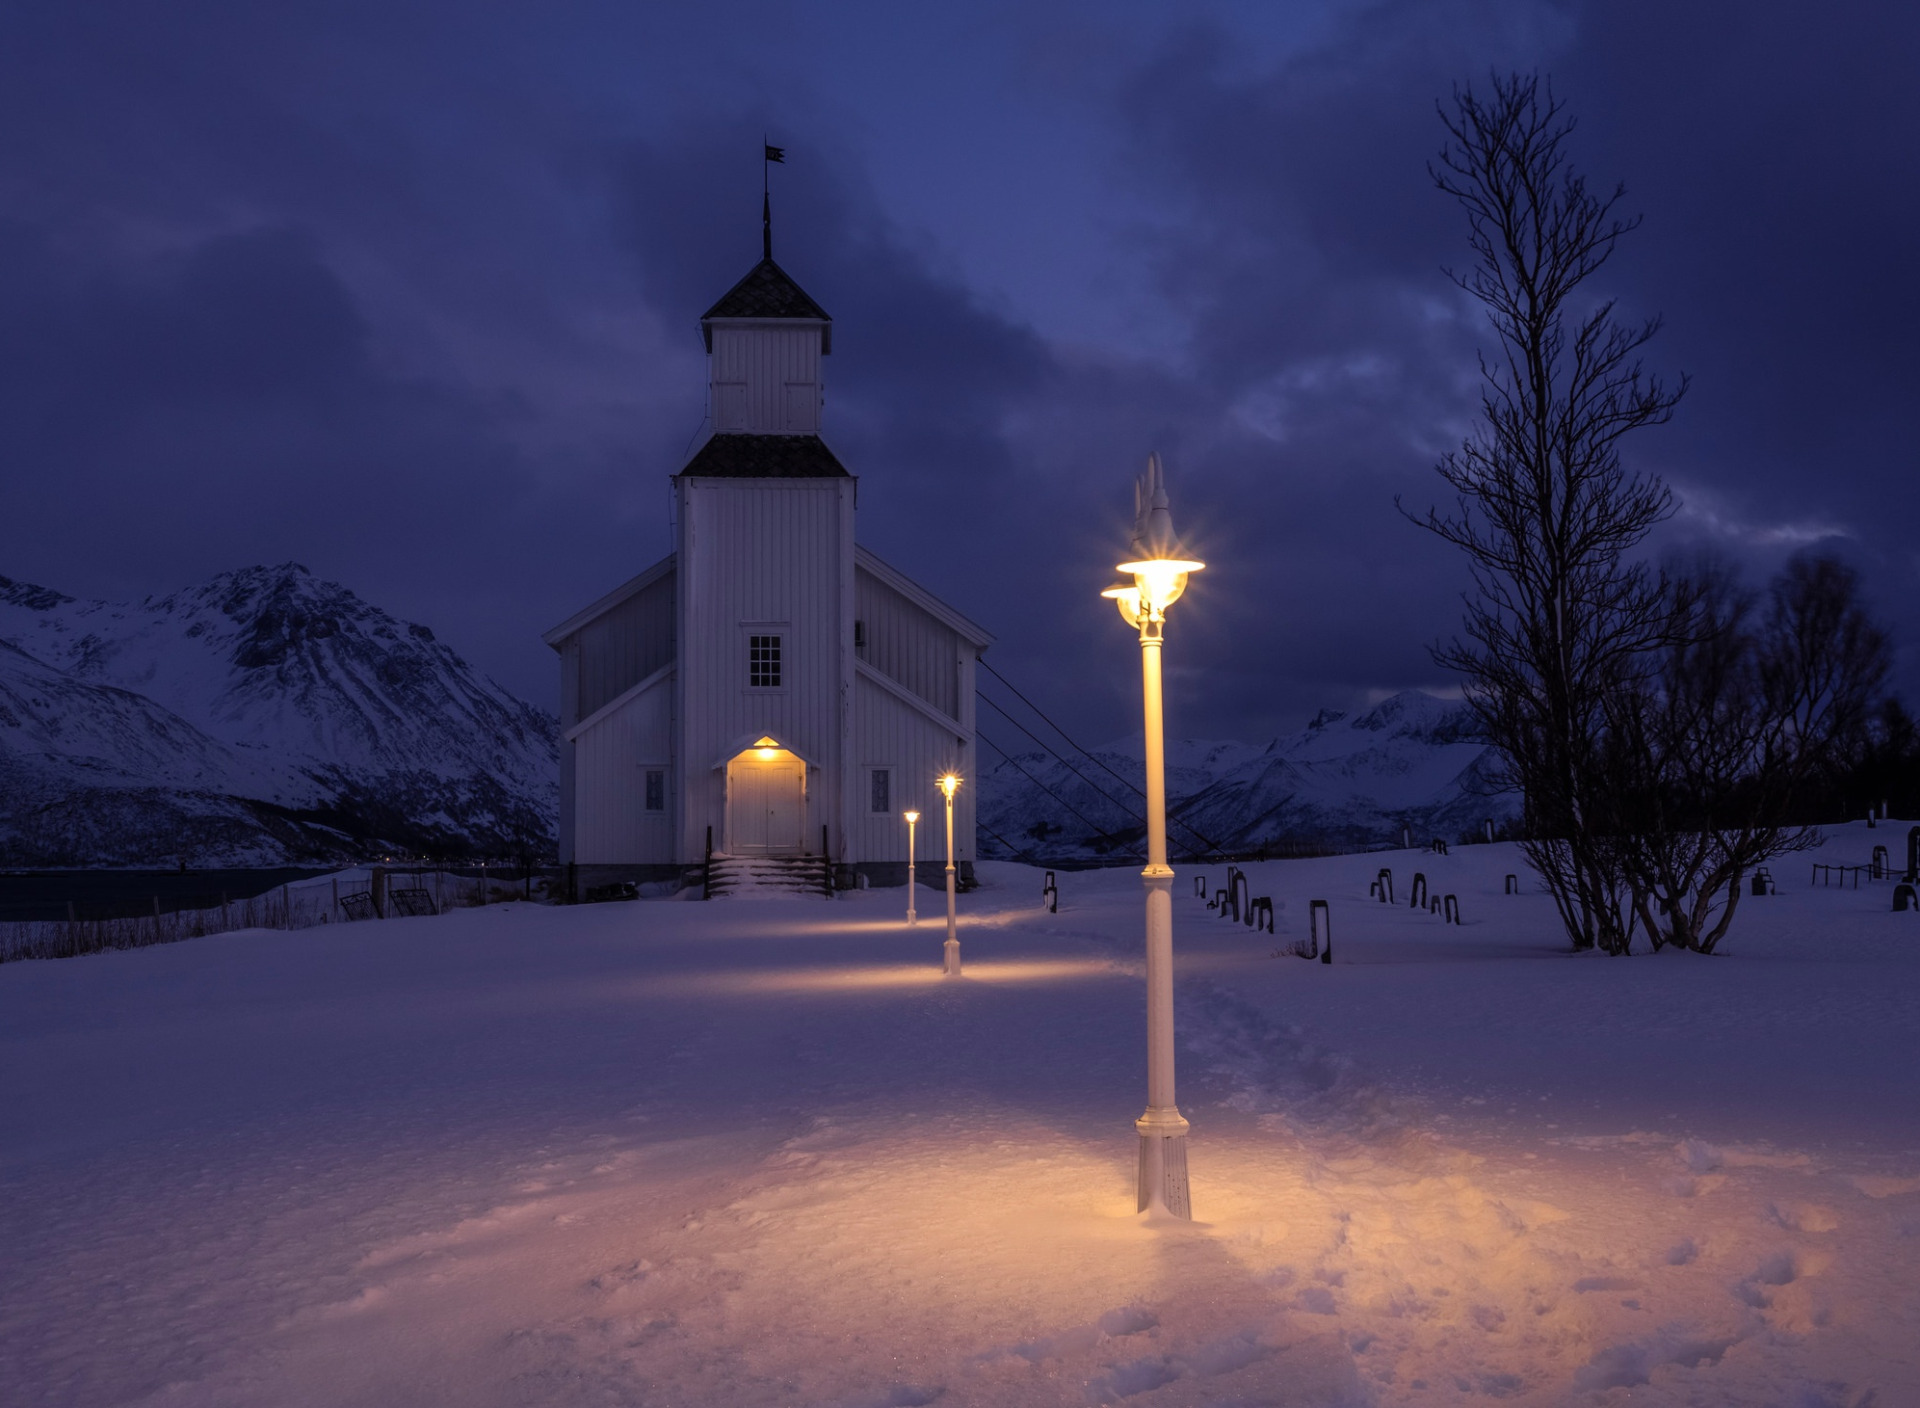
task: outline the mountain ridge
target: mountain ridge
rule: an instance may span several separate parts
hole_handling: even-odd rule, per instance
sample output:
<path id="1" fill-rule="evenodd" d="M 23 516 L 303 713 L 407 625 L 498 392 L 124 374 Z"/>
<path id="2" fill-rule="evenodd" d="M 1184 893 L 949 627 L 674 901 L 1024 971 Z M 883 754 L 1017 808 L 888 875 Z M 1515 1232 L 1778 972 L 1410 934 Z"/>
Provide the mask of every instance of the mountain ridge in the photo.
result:
<path id="1" fill-rule="evenodd" d="M 1176 855 L 1217 850 L 1233 854 L 1302 845 L 1344 849 L 1398 843 L 1409 828 L 1419 841 L 1480 836 L 1488 819 L 1503 824 L 1518 813 L 1517 798 L 1494 787 L 1495 760 L 1464 705 L 1411 689 L 1390 696 L 1356 715 L 1326 708 L 1295 734 L 1277 735 L 1263 744 L 1228 740 L 1169 739 L 1166 760 L 1170 850 Z M 1143 847 L 1142 742 L 1135 737 L 1092 750 L 1093 764 L 1034 751 L 1005 757 L 981 779 L 981 854 L 1073 863 L 1138 854 Z"/>
<path id="2" fill-rule="evenodd" d="M 84 600 L 44 586 L 0 577 L 0 859 L 14 865 L 323 863 L 397 851 L 458 855 L 546 854 L 557 809 L 557 720 L 475 672 L 425 626 L 399 619 L 296 563 L 236 569 L 168 594 L 126 603 Z"/>

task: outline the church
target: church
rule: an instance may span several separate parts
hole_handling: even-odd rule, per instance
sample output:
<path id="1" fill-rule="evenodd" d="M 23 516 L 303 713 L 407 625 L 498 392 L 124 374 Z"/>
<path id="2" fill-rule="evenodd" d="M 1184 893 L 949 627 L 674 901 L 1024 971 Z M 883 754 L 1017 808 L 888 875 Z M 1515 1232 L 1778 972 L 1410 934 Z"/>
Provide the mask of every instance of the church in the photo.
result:
<path id="1" fill-rule="evenodd" d="M 954 803 L 955 857 L 963 883 L 972 883 L 974 845 L 976 662 L 993 639 L 977 625 L 856 542 L 857 482 L 821 437 L 824 360 L 832 352 L 833 320 L 773 259 L 769 234 L 763 258 L 700 319 L 708 359 L 707 436 L 673 477 L 674 551 L 543 635 L 559 656 L 561 680 L 560 862 L 572 866 L 579 892 L 610 883 L 679 879 L 710 856 L 834 885 L 906 883 L 909 811 L 918 811 L 919 878 L 944 884 L 943 800 L 934 780 L 950 770 L 963 779 Z"/>

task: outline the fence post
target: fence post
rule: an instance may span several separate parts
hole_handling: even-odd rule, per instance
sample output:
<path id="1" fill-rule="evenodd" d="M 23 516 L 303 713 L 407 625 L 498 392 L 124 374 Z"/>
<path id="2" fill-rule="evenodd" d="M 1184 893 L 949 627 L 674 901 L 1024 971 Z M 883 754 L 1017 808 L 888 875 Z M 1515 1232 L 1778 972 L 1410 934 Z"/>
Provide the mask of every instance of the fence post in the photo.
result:
<path id="1" fill-rule="evenodd" d="M 1328 902 L 1322 899 L 1314 899 L 1309 904 L 1310 938 L 1319 948 L 1320 963 L 1331 964 L 1331 942 L 1330 909 Z"/>

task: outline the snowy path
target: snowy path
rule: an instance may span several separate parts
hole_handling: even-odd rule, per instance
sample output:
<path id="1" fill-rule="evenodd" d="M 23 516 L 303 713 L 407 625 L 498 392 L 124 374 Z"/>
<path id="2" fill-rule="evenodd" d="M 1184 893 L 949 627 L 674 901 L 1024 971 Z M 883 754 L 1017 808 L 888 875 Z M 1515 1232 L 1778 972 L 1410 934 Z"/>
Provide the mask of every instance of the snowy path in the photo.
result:
<path id="1" fill-rule="evenodd" d="M 966 980 L 938 977 L 939 923 L 908 932 L 894 920 L 899 890 L 826 901 L 492 908 L 433 919 L 228 937 L 0 972 L 0 1402 L 30 1404 L 1417 1404 L 1462 1402 L 1885 1405 L 1920 1402 L 1920 1078 L 1920 925 L 1885 913 L 1886 891 L 1789 893 L 1754 905 L 1728 958 L 1582 959 L 1559 954 L 1539 899 L 1498 894 L 1509 848 L 1412 861 L 1467 907 L 1463 928 L 1363 899 L 1376 858 L 1277 863 L 1254 871 L 1290 926 L 1316 894 L 1334 902 L 1335 966 L 1267 957 L 1274 944 L 1180 899 L 1182 1104 L 1192 1121 L 1196 1225 L 1145 1225 L 1132 1214 L 1131 1128 L 1142 1086 L 1137 879 L 1125 873 L 1063 876 L 1063 912 L 1039 914 L 1035 873 L 1001 865 L 965 904 Z"/>

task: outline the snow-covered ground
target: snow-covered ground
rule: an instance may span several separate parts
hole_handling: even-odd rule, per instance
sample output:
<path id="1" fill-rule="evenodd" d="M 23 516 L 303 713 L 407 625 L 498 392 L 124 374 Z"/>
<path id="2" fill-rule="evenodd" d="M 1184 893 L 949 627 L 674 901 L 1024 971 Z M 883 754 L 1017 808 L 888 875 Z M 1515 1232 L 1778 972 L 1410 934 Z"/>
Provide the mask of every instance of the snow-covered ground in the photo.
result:
<path id="1" fill-rule="evenodd" d="M 1145 1223 L 1132 1212 L 1133 1130 L 1143 1092 L 1138 879 L 1126 871 L 1064 875 L 1061 913 L 1040 913 L 1038 872 L 991 863 L 962 907 L 966 978 L 939 977 L 939 897 L 925 890 L 918 930 L 898 923 L 902 890 L 825 900 L 496 907 L 425 919 L 234 935 L 0 972 L 0 1403 L 40 1405 L 1013 1404 L 1453 1404 L 1465 1401 L 1892 1406 L 1920 1401 L 1920 914 L 1890 914 L 1888 887 L 1810 891 L 1801 862 L 1780 866 L 1783 894 L 1746 903 L 1725 957 L 1568 957 L 1542 897 L 1502 895 L 1511 847 L 1262 864 L 1253 885 L 1283 907 L 1275 938 L 1216 919 L 1177 881 L 1182 1105 L 1191 1120 L 1195 1224 Z M 1334 965 L 1269 956 L 1301 934 L 1311 897 L 1332 902 Z M 1403 905 L 1414 869 L 1464 907 L 1459 928 Z M 1857 861 L 1903 827 L 1835 832 L 1824 858 Z M 1401 907 L 1365 898 L 1379 865 L 1394 867 Z"/>

